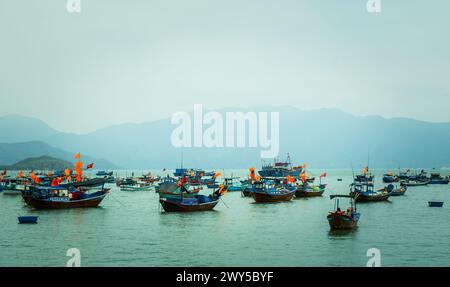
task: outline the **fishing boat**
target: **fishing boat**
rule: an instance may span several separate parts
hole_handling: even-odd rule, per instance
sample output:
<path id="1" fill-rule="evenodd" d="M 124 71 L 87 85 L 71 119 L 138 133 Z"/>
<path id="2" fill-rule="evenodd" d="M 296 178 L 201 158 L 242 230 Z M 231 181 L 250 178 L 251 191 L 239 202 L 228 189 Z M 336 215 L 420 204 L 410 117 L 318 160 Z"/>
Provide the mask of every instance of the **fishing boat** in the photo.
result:
<path id="1" fill-rule="evenodd" d="M 104 185 L 104 184 L 108 182 L 108 179 L 106 178 L 93 178 L 91 179 L 87 179 L 79 182 L 77 181 L 70 182 L 62 184 L 61 184 L 58 186 L 65 187 L 71 187 L 69 186 L 78 187 L 89 187 L 93 188 L 96 187 L 100 187 Z"/>
<path id="2" fill-rule="evenodd" d="M 113 175 L 113 171 L 109 171 L 101 170 L 97 172 L 96 175 L 97 176 L 101 177 L 105 177 L 112 176 Z"/>
<path id="3" fill-rule="evenodd" d="M 155 188 L 155 192 L 159 193 L 162 192 L 170 192 L 175 191 L 178 187 L 178 180 L 168 175 L 165 177 L 163 177 Z"/>
<path id="4" fill-rule="evenodd" d="M 0 183 L 2 195 L 21 195 L 21 193 L 25 188 L 26 183 L 27 185 L 27 180 L 25 179 L 5 178 L 7 179 L 2 179 L 1 183 Z"/>
<path id="5" fill-rule="evenodd" d="M 350 185 L 350 195 L 354 196 L 355 200 L 358 202 L 375 202 L 384 201 L 388 200 L 389 196 L 390 196 L 388 192 L 384 191 L 375 192 L 373 189 L 373 184 L 367 184 L 355 182 Z"/>
<path id="6" fill-rule="evenodd" d="M 253 199 L 254 197 L 255 202 L 260 203 L 267 203 L 284 202 L 289 201 L 293 198 L 295 193 L 296 187 L 289 187 L 276 184 L 276 182 L 272 180 L 266 181 L 259 181 L 254 183 L 254 190 L 252 193 Z"/>
<path id="7" fill-rule="evenodd" d="M 298 185 L 296 190 L 295 191 L 295 195 L 297 198 L 310 197 L 315 197 L 322 196 L 325 190 L 326 186 L 326 184 L 322 184 L 314 186 L 309 185 L 306 181 L 305 183 L 301 184 Z"/>
<path id="8" fill-rule="evenodd" d="M 438 173 L 431 173 L 430 176 L 429 180 L 429 184 L 448 184 L 449 182 L 449 178 L 445 178 L 443 177 Z"/>
<path id="9" fill-rule="evenodd" d="M 402 196 L 406 193 L 407 189 L 407 187 L 406 186 L 402 186 L 398 188 L 392 184 L 389 184 L 388 186 L 378 190 L 379 191 L 383 192 L 387 192 L 390 196 Z"/>
<path id="10" fill-rule="evenodd" d="M 192 197 L 187 198 L 182 196 L 171 197 L 165 198 L 160 198 L 159 201 L 165 212 L 184 212 L 207 211 L 212 210 L 216 206 L 220 199 L 226 191 L 223 189 L 223 185 L 212 194 L 207 196 L 205 195 L 198 194 Z"/>
<path id="11" fill-rule="evenodd" d="M 287 160 L 284 162 L 279 161 L 275 159 L 273 164 L 267 164 L 263 163 L 262 168 L 262 170 L 258 171 L 258 172 L 261 177 L 268 178 L 284 178 L 288 176 L 289 175 L 297 178 L 302 171 L 304 169 L 300 166 L 293 166 L 291 162 L 291 160 L 289 154 L 287 156 Z"/>
<path id="12" fill-rule="evenodd" d="M 330 195 L 330 199 L 336 199 L 334 211 L 328 212 L 327 219 L 331 230 L 353 229 L 356 228 L 361 215 L 357 210 L 356 206 L 356 202 L 353 195 Z M 350 206 L 345 212 L 340 209 L 339 204 L 339 198 L 348 198 L 350 201 Z"/>
<path id="13" fill-rule="evenodd" d="M 242 192 L 244 188 L 244 187 L 239 178 L 235 177 L 231 177 L 229 178 L 224 178 L 224 187 L 228 192 L 232 192 L 237 191 Z"/>
<path id="14" fill-rule="evenodd" d="M 151 190 L 153 186 L 148 184 L 142 183 L 135 183 L 137 184 L 127 185 L 121 185 L 120 188 L 121 191 L 147 191 Z"/>
<path id="15" fill-rule="evenodd" d="M 404 180 L 403 182 L 403 179 L 400 183 L 401 186 L 407 186 L 405 187 L 416 186 L 424 186 L 429 184 L 429 181 L 416 181 Z"/>
<path id="16" fill-rule="evenodd" d="M 202 187 L 193 187 L 182 185 L 176 189 L 172 191 L 159 191 L 158 193 L 161 199 L 162 198 L 179 197 L 190 198 L 195 197 L 202 189 Z"/>
<path id="17" fill-rule="evenodd" d="M 36 224 L 38 221 L 39 216 L 18 216 L 18 220 L 20 224 Z"/>
<path id="18" fill-rule="evenodd" d="M 388 174 L 384 174 L 382 179 L 384 183 L 392 183 L 397 182 L 399 181 L 398 177 L 391 172 L 386 173 Z"/>
<path id="19" fill-rule="evenodd" d="M 106 196 L 110 190 L 104 188 L 90 192 L 82 191 L 73 187 L 68 188 L 56 186 L 32 186 L 30 190 L 31 194 L 28 195 L 26 200 L 24 199 L 28 204 L 38 209 L 61 209 L 72 208 L 93 207 L 97 207 Z"/>

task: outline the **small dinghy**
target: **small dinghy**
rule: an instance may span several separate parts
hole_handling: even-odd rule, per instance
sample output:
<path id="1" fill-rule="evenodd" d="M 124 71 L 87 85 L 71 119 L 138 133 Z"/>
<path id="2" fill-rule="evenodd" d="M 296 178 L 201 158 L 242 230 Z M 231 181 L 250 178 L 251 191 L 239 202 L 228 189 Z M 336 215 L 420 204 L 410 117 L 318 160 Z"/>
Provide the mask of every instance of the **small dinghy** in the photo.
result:
<path id="1" fill-rule="evenodd" d="M 20 224 L 36 224 L 38 221 L 39 216 L 18 216 L 19 225 Z"/>
<path id="2" fill-rule="evenodd" d="M 444 203 L 445 202 L 436 201 L 429 201 L 428 203 L 429 207 L 442 207 Z"/>

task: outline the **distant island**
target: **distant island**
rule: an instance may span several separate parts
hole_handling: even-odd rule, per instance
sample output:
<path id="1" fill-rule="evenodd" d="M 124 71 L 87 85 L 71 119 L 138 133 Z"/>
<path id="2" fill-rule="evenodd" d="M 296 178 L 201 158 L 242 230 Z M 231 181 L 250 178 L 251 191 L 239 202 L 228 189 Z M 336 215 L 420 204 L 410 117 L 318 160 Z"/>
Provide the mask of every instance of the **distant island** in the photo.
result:
<path id="1" fill-rule="evenodd" d="M 68 166 L 70 169 L 73 165 L 71 162 L 57 158 L 52 157 L 45 155 L 44 156 L 27 158 L 9 166 L 4 166 L 0 167 L 1 169 L 14 170 L 65 170 Z"/>

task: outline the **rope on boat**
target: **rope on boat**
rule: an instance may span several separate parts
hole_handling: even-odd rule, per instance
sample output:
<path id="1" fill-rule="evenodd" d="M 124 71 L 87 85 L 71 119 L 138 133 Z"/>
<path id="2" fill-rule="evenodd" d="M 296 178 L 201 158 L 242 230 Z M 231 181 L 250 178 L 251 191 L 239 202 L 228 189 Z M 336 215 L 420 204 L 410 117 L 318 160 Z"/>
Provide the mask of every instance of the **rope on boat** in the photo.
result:
<path id="1" fill-rule="evenodd" d="M 221 201 L 228 209 L 229 207 L 224 201 L 222 198 L 220 198 Z"/>

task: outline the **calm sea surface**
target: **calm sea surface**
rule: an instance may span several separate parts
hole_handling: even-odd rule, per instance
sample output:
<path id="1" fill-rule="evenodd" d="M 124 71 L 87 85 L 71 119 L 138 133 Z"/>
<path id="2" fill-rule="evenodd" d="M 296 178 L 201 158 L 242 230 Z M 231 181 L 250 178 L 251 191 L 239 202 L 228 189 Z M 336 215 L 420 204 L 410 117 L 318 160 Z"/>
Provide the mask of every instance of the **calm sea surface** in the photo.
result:
<path id="1" fill-rule="evenodd" d="M 431 185 L 423 187 L 410 187 L 404 197 L 392 197 L 389 202 L 358 204 L 362 216 L 357 231 L 330 234 L 326 218 L 327 212 L 333 208 L 333 202 L 328 195 L 335 193 L 347 193 L 352 178 L 350 170 L 327 170 L 328 175 L 325 181 L 330 185 L 322 198 L 298 199 L 286 203 L 272 204 L 254 204 L 252 198 L 242 198 L 239 192 L 227 193 L 214 211 L 194 213 L 165 213 L 161 211 L 157 195 L 154 191 L 138 192 L 120 191 L 112 184 L 112 193 L 104 200 L 99 208 L 48 211 L 34 210 L 24 206 L 20 196 L 11 196 L 0 194 L 0 266 L 65 266 L 68 259 L 65 251 L 74 247 L 81 250 L 81 266 L 365 266 L 368 259 L 366 253 L 369 248 L 378 248 L 381 253 L 381 265 L 386 266 L 450 266 L 450 185 Z M 18 215 L 32 214 L 41 217 L 38 225 L 19 225 L 16 220 Z M 443 208 L 431 208 L 426 205 L 429 200 L 445 201 Z M 227 170 L 224 175 L 246 176 L 247 170 Z M 381 177 L 383 170 L 376 170 L 376 187 L 382 187 Z M 135 171 L 135 175 L 140 175 L 146 171 Z M 316 176 L 323 171 L 312 171 Z M 445 169 L 442 174 L 447 175 L 450 171 Z M 341 201 L 342 206 L 347 205 L 347 201 Z M 119 175 L 125 175 L 124 171 L 118 171 Z M 342 178 L 342 183 L 336 180 Z"/>

